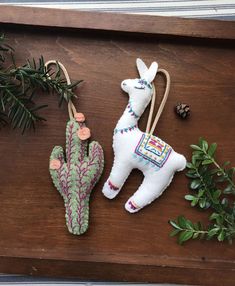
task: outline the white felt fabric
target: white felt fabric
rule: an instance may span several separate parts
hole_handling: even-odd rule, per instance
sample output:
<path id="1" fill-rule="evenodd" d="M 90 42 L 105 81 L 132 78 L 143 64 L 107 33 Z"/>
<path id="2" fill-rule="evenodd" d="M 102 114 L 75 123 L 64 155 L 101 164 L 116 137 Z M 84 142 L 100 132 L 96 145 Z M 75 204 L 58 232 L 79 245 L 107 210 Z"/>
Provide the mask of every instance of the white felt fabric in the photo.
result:
<path id="1" fill-rule="evenodd" d="M 133 213 L 138 211 L 161 195 L 171 181 L 175 172 L 185 169 L 186 164 L 186 160 L 184 156 L 174 151 L 173 148 L 159 138 L 155 136 L 144 133 L 139 129 L 137 124 L 140 117 L 151 100 L 153 90 L 151 83 L 154 79 L 157 72 L 158 65 L 155 61 L 148 69 L 142 60 L 137 59 L 137 67 L 140 73 L 141 79 L 132 79 L 124 80 L 121 84 L 122 89 L 129 94 L 129 102 L 123 114 L 119 120 L 114 131 L 113 141 L 114 161 L 110 175 L 103 188 L 103 193 L 107 198 L 112 199 L 117 196 L 131 171 L 136 168 L 142 171 L 144 175 L 143 182 L 133 196 L 129 198 L 125 205 L 126 210 Z"/>

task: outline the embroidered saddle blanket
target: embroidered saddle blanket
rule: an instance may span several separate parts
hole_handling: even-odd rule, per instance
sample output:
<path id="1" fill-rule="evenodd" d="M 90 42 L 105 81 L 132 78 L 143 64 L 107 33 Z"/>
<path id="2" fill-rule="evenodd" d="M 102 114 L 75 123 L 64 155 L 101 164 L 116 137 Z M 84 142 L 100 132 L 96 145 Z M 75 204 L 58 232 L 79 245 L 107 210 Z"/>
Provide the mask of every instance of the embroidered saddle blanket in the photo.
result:
<path id="1" fill-rule="evenodd" d="M 172 147 L 157 137 L 149 134 L 144 133 L 141 138 L 135 150 L 135 157 L 139 158 L 141 161 L 145 161 L 147 165 L 149 163 L 150 163 L 154 166 L 159 168 L 163 167 L 169 157 L 170 154 L 172 150 Z"/>

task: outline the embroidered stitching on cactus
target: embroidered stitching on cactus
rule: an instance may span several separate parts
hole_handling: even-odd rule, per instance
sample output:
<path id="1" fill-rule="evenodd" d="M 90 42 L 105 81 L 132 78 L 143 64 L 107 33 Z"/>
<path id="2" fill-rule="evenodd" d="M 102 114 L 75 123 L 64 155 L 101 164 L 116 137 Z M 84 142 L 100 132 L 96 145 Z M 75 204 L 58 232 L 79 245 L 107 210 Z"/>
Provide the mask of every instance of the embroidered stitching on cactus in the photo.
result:
<path id="1" fill-rule="evenodd" d="M 135 150 L 135 155 L 136 153 L 137 157 L 139 156 L 158 167 L 158 168 L 162 168 L 166 162 L 172 150 L 171 146 L 166 143 L 159 138 L 155 136 L 144 133 L 141 138 Z"/>

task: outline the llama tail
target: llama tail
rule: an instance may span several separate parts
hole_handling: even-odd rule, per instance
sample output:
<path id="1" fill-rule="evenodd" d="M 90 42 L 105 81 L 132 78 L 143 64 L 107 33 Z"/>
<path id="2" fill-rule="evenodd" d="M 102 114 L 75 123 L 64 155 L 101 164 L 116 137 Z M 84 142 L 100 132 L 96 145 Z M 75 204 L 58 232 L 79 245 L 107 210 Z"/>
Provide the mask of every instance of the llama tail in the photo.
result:
<path id="1" fill-rule="evenodd" d="M 177 171 L 181 171 L 185 169 L 187 162 L 186 158 L 182 155 L 174 151 L 172 155 L 173 155 L 173 159 L 172 157 L 174 164 L 176 172 Z"/>
<path id="2" fill-rule="evenodd" d="M 185 169 L 186 167 L 187 161 L 185 157 L 183 155 L 179 154 L 178 155 L 178 160 L 177 158 L 178 164 L 179 168 L 178 166 L 177 171 L 181 171 Z"/>

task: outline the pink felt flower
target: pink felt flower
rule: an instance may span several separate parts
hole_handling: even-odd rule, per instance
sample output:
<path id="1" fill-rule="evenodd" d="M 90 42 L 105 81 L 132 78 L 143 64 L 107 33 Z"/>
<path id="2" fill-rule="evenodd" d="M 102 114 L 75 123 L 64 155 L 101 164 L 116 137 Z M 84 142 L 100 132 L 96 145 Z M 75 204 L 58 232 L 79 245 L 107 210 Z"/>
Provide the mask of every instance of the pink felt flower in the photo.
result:
<path id="1" fill-rule="evenodd" d="M 77 136 L 80 138 L 78 139 L 85 140 L 87 139 L 90 138 L 91 134 L 90 129 L 86 127 L 84 127 L 80 128 L 77 132 Z"/>
<path id="2" fill-rule="evenodd" d="M 52 159 L 50 162 L 50 169 L 54 170 L 58 170 L 61 166 L 61 162 L 57 159 Z"/>
<path id="3" fill-rule="evenodd" d="M 85 117 L 83 113 L 75 113 L 74 117 L 77 122 L 81 122 L 81 123 L 85 121 Z"/>

